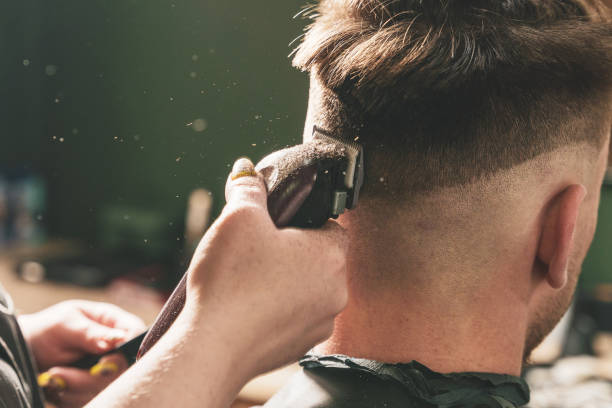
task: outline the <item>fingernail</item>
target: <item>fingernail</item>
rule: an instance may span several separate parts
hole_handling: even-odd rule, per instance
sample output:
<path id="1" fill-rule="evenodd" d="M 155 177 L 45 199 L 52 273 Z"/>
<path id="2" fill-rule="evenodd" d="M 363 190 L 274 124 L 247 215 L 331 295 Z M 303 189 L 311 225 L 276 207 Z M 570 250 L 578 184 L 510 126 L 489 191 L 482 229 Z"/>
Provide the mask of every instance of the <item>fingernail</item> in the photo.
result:
<path id="1" fill-rule="evenodd" d="M 107 342 L 115 342 L 119 340 L 125 340 L 127 335 L 125 331 L 119 330 L 112 330 L 114 331 L 108 333 L 105 337 Z"/>
<path id="2" fill-rule="evenodd" d="M 95 365 L 90 368 L 90 374 L 93 376 L 108 376 L 116 374 L 118 371 L 118 367 L 116 363 L 107 361 L 108 362 L 101 362 Z"/>
<path id="3" fill-rule="evenodd" d="M 253 163 L 247 158 L 244 157 L 237 160 L 234 164 L 231 175 L 231 180 L 235 180 L 241 177 L 256 176 L 256 172 Z"/>
<path id="4" fill-rule="evenodd" d="M 56 375 L 53 375 L 48 372 L 43 372 L 38 377 L 38 385 L 42 388 L 51 388 L 57 391 L 62 391 L 66 389 L 66 381 L 62 378 Z"/>
<path id="5" fill-rule="evenodd" d="M 99 348 L 102 350 L 106 350 L 110 348 L 111 346 L 108 340 L 98 340 L 96 344 L 98 348 Z"/>

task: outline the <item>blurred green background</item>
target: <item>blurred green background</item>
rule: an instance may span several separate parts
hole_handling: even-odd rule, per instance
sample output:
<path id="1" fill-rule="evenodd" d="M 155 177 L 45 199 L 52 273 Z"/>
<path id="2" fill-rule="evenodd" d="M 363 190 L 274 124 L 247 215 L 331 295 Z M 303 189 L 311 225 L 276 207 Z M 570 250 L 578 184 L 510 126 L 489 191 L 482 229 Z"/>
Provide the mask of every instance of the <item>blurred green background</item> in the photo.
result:
<path id="1" fill-rule="evenodd" d="M 289 66 L 290 42 L 302 33 L 305 21 L 291 18 L 302 8 L 303 0 L 250 1 L 238 2 L 194 0 L 89 0 L 24 0 L 0 3 L 0 123 L 1 128 L 0 169 L 9 172 L 41 174 L 47 186 L 46 211 L 43 223 L 48 235 L 78 239 L 92 247 L 111 241 L 119 223 L 131 223 L 129 239 L 149 245 L 153 250 L 169 254 L 181 247 L 183 221 L 188 193 L 199 186 L 210 190 L 214 198 L 213 216 L 222 208 L 224 180 L 234 159 L 243 154 L 256 160 L 275 149 L 300 142 L 307 99 L 307 77 Z M 612 281 L 612 274 L 608 273 L 608 246 L 612 239 L 612 187 L 604 187 L 599 229 L 584 270 L 583 285 L 589 287 L 600 281 Z"/>
<path id="2" fill-rule="evenodd" d="M 591 292 L 599 283 L 612 284 L 612 274 L 610 270 L 610 262 L 612 258 L 612 178 L 609 170 L 601 192 L 601 201 L 599 211 L 597 228 L 594 239 L 586 259 L 583 265 L 583 272 L 581 276 L 581 287 L 584 291 Z"/>
<path id="3" fill-rule="evenodd" d="M 45 222 L 49 235 L 75 237 L 94 245 L 109 211 L 139 211 L 166 215 L 170 234 L 181 232 L 175 223 L 183 220 L 188 192 L 202 186 L 213 193 L 215 213 L 223 203 L 223 188 L 230 164 L 243 154 L 256 160 L 275 149 L 301 140 L 308 84 L 306 75 L 291 68 L 289 42 L 301 34 L 305 21 L 291 18 L 301 9 L 303 1 L 241 2 L 194 0 L 125 0 L 119 1 L 97 0 L 22 0 L 0 4 L 0 59 L 2 146 L 0 150 L 0 167 L 14 171 L 18 169 L 43 175 L 47 184 L 47 215 Z"/>

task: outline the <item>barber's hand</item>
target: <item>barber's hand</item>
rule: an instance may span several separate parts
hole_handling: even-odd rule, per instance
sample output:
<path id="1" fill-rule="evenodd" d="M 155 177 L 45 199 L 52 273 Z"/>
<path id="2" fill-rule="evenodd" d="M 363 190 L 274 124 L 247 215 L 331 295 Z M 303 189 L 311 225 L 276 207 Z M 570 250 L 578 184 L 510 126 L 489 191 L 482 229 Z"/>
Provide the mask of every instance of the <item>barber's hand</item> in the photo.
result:
<path id="1" fill-rule="evenodd" d="M 19 323 L 25 338 L 30 346 L 39 369 L 44 372 L 39 378 L 48 399 L 61 407 L 81 407 L 98 393 L 128 367 L 124 357 L 118 354 L 106 356 L 90 371 L 64 367 L 87 354 L 101 354 L 134 337 L 145 329 L 144 323 L 137 317 L 111 304 L 85 301 L 65 301 L 35 314 L 19 316 Z"/>
<path id="2" fill-rule="evenodd" d="M 228 357 L 239 358 L 236 362 L 252 376 L 297 360 L 310 348 L 329 337 L 333 329 L 333 319 L 345 306 L 347 298 L 345 257 L 348 245 L 344 230 L 335 222 L 329 222 L 320 230 L 302 230 L 293 228 L 277 229 L 267 211 L 267 192 L 262 176 L 256 173 L 251 162 L 241 158 L 235 165 L 226 187 L 227 204 L 221 215 L 211 227 L 198 246 L 189 269 L 189 276 L 186 309 L 205 329 L 213 332 L 225 342 Z"/>
<path id="3" fill-rule="evenodd" d="M 196 250 L 188 271 L 186 300 L 184 308 L 172 325 L 153 347 L 123 375 L 93 400 L 87 407 L 94 408 L 204 407 L 215 408 L 228 407 L 244 384 L 258 374 L 296 360 L 310 348 L 331 335 L 334 316 L 343 309 L 347 300 L 346 273 L 347 240 L 343 229 L 332 221 L 320 230 L 276 229 L 266 209 L 267 195 L 263 180 L 248 160 L 238 160 L 227 184 L 226 194 L 228 202 L 221 215 L 204 236 Z"/>

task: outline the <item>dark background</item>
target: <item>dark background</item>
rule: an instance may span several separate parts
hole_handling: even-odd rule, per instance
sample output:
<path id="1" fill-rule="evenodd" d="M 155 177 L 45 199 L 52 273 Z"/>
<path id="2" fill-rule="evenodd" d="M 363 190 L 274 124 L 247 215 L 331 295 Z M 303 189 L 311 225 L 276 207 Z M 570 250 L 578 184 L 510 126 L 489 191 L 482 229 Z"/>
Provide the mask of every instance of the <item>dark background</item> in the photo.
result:
<path id="1" fill-rule="evenodd" d="M 155 0 L 89 1 L 71 0 L 24 0 L 0 3 L 0 127 L 1 131 L 0 170 L 11 175 L 36 174 L 46 183 L 46 210 L 40 221 L 49 237 L 69 237 L 95 248 L 112 239 L 104 236 L 106 226 L 132 222 L 130 240 L 169 254 L 181 247 L 184 213 L 189 192 L 200 186 L 212 191 L 215 215 L 223 204 L 223 188 L 230 164 L 243 154 L 257 160 L 270 151 L 300 141 L 307 99 L 307 76 L 290 67 L 291 41 L 301 34 L 306 21 L 292 19 L 304 3 L 300 0 L 254 1 Z M 611 193 L 603 191 L 602 218 L 592 252 L 586 264 L 585 283 L 611 280 L 607 264 L 609 244 L 612 240 Z M 207 129 L 197 132 L 190 123 L 196 120 Z"/>
<path id="2" fill-rule="evenodd" d="M 301 140 L 307 93 L 307 76 L 290 67 L 291 40 L 301 34 L 305 21 L 291 19 L 301 8 L 302 1 L 257 2 L 132 0 L 117 1 L 25 0 L 0 4 L 0 84 L 1 133 L 0 164 L 7 172 L 32 172 L 43 175 L 47 183 L 47 214 L 45 225 L 51 236 L 75 237 L 95 245 L 109 209 L 123 208 L 127 211 L 163 213 L 170 225 L 182 221 L 188 193 L 196 187 L 205 187 L 213 193 L 216 213 L 223 203 L 223 186 L 231 163 L 243 154 L 256 160 L 269 151 Z M 198 132 L 188 125 L 198 118 L 206 122 L 206 130 Z"/>

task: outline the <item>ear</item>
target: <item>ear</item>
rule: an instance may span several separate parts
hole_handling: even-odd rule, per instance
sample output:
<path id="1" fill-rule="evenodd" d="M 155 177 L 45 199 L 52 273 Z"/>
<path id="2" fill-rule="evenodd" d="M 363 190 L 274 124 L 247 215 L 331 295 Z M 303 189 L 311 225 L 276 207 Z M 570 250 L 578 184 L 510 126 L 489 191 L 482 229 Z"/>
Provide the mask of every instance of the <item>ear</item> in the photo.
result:
<path id="1" fill-rule="evenodd" d="M 562 288 L 567 283 L 567 269 L 575 232 L 580 207 L 586 194 L 586 189 L 583 185 L 575 184 L 569 186 L 564 190 L 554 197 L 546 211 L 537 254 L 538 260 L 547 267 L 546 274 L 546 279 L 549 285 L 556 290 Z"/>

